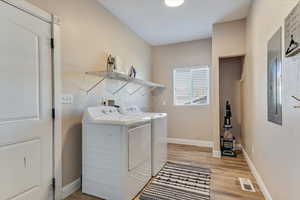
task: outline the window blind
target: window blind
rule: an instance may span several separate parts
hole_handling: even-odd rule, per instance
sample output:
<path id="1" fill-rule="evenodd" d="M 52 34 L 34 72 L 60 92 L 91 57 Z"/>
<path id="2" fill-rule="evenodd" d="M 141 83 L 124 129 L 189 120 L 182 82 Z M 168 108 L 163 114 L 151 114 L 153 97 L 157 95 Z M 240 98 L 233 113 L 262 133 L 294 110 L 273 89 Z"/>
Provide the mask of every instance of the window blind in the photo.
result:
<path id="1" fill-rule="evenodd" d="M 209 68 L 207 67 L 194 67 L 192 68 L 178 68 L 174 70 L 174 104 L 177 105 L 208 105 L 209 103 Z"/>

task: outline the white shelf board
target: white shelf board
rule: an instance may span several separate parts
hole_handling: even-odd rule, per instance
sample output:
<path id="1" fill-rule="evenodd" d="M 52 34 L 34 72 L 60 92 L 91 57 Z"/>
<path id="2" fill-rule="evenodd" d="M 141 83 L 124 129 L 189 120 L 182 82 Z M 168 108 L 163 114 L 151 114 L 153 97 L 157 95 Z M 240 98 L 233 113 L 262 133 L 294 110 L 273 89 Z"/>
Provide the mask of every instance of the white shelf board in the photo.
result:
<path id="1" fill-rule="evenodd" d="M 95 71 L 91 72 L 86 72 L 86 74 L 91 75 L 102 77 L 115 80 L 124 81 L 125 81 L 137 84 L 148 87 L 162 88 L 166 88 L 164 85 L 147 81 L 141 79 L 129 77 L 130 76 L 120 73 L 116 72 L 98 71 Z"/>

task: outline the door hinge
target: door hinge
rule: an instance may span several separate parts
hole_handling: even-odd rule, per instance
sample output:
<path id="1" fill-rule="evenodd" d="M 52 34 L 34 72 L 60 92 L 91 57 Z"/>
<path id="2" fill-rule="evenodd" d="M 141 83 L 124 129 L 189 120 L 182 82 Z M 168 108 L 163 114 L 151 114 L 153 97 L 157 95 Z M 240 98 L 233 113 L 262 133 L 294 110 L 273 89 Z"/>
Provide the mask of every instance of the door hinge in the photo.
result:
<path id="1" fill-rule="evenodd" d="M 51 48 L 54 49 L 54 38 L 51 38 L 50 42 L 51 44 Z"/>
<path id="2" fill-rule="evenodd" d="M 56 185 L 56 179 L 54 178 L 52 178 L 52 185 L 53 191 L 55 191 Z"/>
<path id="3" fill-rule="evenodd" d="M 55 119 L 55 108 L 52 108 L 52 119 Z"/>

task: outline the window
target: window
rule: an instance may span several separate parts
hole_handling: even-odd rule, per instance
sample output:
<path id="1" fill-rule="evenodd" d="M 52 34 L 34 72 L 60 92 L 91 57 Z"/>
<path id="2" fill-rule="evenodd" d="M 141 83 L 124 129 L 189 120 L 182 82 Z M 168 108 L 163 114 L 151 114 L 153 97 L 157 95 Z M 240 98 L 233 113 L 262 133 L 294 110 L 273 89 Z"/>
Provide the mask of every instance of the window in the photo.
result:
<path id="1" fill-rule="evenodd" d="M 193 67 L 191 68 L 178 68 L 174 70 L 173 75 L 174 105 L 180 106 L 187 105 L 209 105 L 209 67 Z"/>

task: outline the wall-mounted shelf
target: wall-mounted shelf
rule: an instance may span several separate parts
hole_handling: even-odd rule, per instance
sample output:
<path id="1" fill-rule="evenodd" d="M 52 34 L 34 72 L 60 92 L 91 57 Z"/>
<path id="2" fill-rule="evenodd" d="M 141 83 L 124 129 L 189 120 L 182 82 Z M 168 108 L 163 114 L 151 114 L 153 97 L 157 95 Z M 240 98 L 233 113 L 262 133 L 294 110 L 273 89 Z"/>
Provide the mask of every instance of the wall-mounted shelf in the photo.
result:
<path id="1" fill-rule="evenodd" d="M 96 76 L 101 77 L 103 78 L 87 91 L 89 92 L 92 90 L 103 81 L 106 79 L 110 79 L 117 80 L 125 82 L 124 85 L 123 85 L 116 91 L 113 93 L 115 94 L 121 90 L 125 87 L 130 83 L 132 83 L 140 85 L 142 87 L 148 87 L 152 90 L 156 88 L 160 88 L 162 89 L 166 88 L 164 85 L 147 81 L 141 79 L 130 77 L 128 75 L 116 72 L 98 71 L 95 71 L 91 72 L 86 72 L 86 74 Z M 138 91 L 137 89 L 134 93 L 131 93 L 131 95 Z"/>

